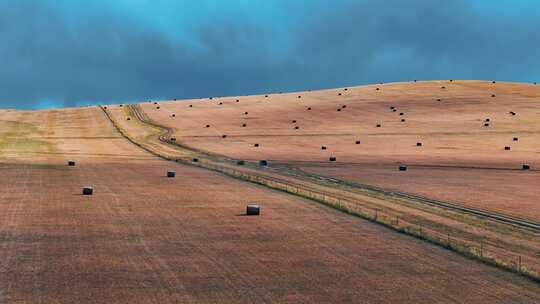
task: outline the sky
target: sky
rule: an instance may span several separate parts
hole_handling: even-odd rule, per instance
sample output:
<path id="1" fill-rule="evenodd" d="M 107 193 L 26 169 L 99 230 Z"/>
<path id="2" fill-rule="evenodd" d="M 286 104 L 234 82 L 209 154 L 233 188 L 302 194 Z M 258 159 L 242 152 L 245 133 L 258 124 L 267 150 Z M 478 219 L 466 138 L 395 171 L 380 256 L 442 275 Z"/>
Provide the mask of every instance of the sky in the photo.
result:
<path id="1" fill-rule="evenodd" d="M 443 79 L 475 79 L 522 82 L 540 81 L 540 1 L 532 0 L 220 0 L 0 0 L 0 108 L 38 109 L 161 99 L 177 99 L 244 95 L 338 87 L 384 82 Z"/>

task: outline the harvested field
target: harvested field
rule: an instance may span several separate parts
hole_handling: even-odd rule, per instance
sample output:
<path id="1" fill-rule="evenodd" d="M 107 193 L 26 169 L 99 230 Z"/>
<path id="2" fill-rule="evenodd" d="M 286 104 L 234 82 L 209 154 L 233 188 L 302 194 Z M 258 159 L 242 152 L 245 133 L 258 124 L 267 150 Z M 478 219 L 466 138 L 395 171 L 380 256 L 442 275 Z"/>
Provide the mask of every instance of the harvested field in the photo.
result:
<path id="1" fill-rule="evenodd" d="M 0 303 L 193 303 L 312 302 L 431 303 L 435 302 L 482 303 L 536 303 L 540 301 L 540 285 L 522 277 L 465 258 L 449 251 L 309 201 L 229 178 L 219 174 L 162 160 L 144 151 L 121 137 L 98 108 L 73 110 L 32 112 L 0 112 L 0 122 L 15 121 L 9 132 L 2 134 L 0 180 L 3 190 L 0 195 Z M 110 110 L 121 118 L 121 127 L 144 139 L 154 136 L 153 130 L 137 128 L 138 120 L 125 121 L 125 108 Z M 258 217 L 241 216 L 250 201 L 262 205 L 263 213 Z M 92 185 L 95 191 L 92 197 L 81 196 L 80 190 L 83 185 Z M 163 173 L 174 169 L 180 178 L 167 179 Z M 66 159 L 76 159 L 77 167 L 67 167 Z M 25 147 L 20 141 L 29 137 L 34 144 Z M 168 105 L 160 103 L 163 112 Z"/>
<path id="2" fill-rule="evenodd" d="M 273 95 L 268 98 L 257 96 L 242 97 L 242 103 L 234 103 L 235 97 L 217 99 L 224 104 L 218 107 L 216 101 L 190 100 L 194 107 L 186 110 L 184 102 L 162 102 L 162 112 L 153 110 L 147 105 L 141 106 L 151 119 L 174 129 L 174 135 L 181 143 L 197 149 L 234 158 L 250 160 L 266 159 L 282 163 L 314 173 L 455 202 L 465 206 L 495 211 L 536 221 L 540 221 L 540 207 L 535 198 L 540 195 L 540 188 L 533 186 L 540 183 L 540 147 L 540 87 L 528 84 L 496 83 L 477 81 L 434 81 L 425 82 L 386 84 L 378 91 L 371 86 L 334 90 L 301 93 L 302 99 L 297 99 L 298 93 Z M 407 175 L 397 175 L 395 168 L 403 162 L 411 166 Z M 167 116 L 170 111 L 182 116 L 182 120 L 170 120 Z M 338 162 L 330 167 L 326 166 L 330 156 L 337 156 Z M 293 119 L 302 124 L 299 130 L 291 129 L 290 123 Z M 530 165 L 532 170 L 526 173 L 519 171 L 525 163 Z M 247 149 L 254 142 L 262 144 L 260 150 Z M 229 134 L 226 141 L 215 140 L 222 133 Z M 249 120 L 249 128 L 239 128 L 240 123 Z M 200 121 L 209 122 L 213 127 L 204 129 Z M 342 104 L 348 106 L 339 113 L 334 109 Z M 487 116 L 490 120 L 490 128 L 483 127 Z M 356 146 L 350 144 L 359 138 L 363 144 Z M 405 124 L 398 113 L 405 113 L 407 117 Z M 417 142 L 423 142 L 421 149 L 416 146 Z M 505 151 L 504 146 L 512 146 L 510 151 Z M 249 111 L 249 118 L 240 114 Z M 307 106 L 314 110 L 305 112 Z M 324 144 L 328 150 L 320 150 Z"/>

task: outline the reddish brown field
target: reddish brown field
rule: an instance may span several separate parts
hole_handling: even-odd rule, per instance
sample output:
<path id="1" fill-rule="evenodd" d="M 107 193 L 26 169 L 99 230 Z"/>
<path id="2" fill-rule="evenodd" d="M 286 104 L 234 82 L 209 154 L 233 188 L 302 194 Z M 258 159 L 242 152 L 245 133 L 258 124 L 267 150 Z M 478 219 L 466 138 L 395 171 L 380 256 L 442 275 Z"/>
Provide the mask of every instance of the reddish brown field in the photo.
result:
<path id="1" fill-rule="evenodd" d="M 311 202 L 225 177 L 216 173 L 161 160 L 143 151 L 120 136 L 98 108 L 74 110 L 33 112 L 0 112 L 0 297 L 0 303 L 338 303 L 350 302 L 395 303 L 539 303 L 540 286 L 522 277 L 475 262 L 443 249 Z M 257 202 L 264 208 L 260 217 L 242 217 L 247 202 Z M 95 196 L 87 197 L 80 194 L 83 185 L 94 185 Z M 177 179 L 163 177 L 169 168 L 177 171 Z M 77 160 L 77 166 L 70 168 L 64 164 L 69 159 Z"/>
<path id="2" fill-rule="evenodd" d="M 499 212 L 536 221 L 540 220 L 540 206 L 536 199 L 540 194 L 540 144 L 540 86 L 521 84 L 468 81 L 435 81 L 428 82 L 388 84 L 344 89 L 263 96 L 222 98 L 143 104 L 143 109 L 152 119 L 175 129 L 175 136 L 178 141 L 195 148 L 240 159 L 253 160 L 265 159 L 298 167 L 308 172 L 459 203 L 471 207 Z M 397 172 L 397 164 L 407 164 L 411 168 L 406 172 Z M 529 164 L 533 170 L 521 171 L 522 164 Z M 337 163 L 329 163 L 329 156 L 337 156 Z M 484 127 L 485 119 L 489 119 L 489 127 Z M 396 107 L 396 112 L 391 111 L 390 106 Z M 512 147 L 508 152 L 504 146 Z"/>

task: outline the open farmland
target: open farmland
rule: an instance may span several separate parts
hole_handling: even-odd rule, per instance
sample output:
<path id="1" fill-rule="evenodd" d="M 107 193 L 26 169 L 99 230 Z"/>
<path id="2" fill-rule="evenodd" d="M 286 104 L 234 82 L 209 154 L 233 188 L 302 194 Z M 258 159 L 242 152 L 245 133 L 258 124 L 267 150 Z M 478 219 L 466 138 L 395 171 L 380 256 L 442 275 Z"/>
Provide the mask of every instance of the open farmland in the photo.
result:
<path id="1" fill-rule="evenodd" d="M 214 302 L 229 303 L 311 302 L 430 303 L 436 302 L 473 303 L 536 303 L 540 301 L 540 287 L 533 281 L 465 258 L 447 250 L 306 200 L 243 182 L 209 171 L 162 160 L 132 144 L 120 135 L 98 108 L 72 110 L 28 112 L 0 112 L 1 133 L 0 162 L 0 303 L 177 303 Z M 124 111 L 117 107 L 112 112 L 123 128 L 141 140 L 155 136 L 153 129 L 136 127 L 139 122 L 124 120 Z M 242 217 L 247 202 L 257 202 L 264 208 L 260 217 Z M 81 187 L 92 184 L 96 193 L 90 197 L 80 195 Z M 177 171 L 177 179 L 164 178 L 166 170 Z M 78 161 L 75 167 L 66 167 L 68 158 Z"/>
<path id="2" fill-rule="evenodd" d="M 277 166 L 291 167 L 304 172 L 443 200 L 482 210 L 486 210 L 535 221 L 540 220 L 540 206 L 536 199 L 540 194 L 540 173 L 540 86 L 529 84 L 498 83 L 475 81 L 434 81 L 376 85 L 354 88 L 262 96 L 219 98 L 142 104 L 143 111 L 154 121 L 172 128 L 178 142 L 200 150 L 233 158 L 257 161 L 264 158 Z M 399 164 L 409 165 L 407 173 L 397 171 Z M 529 165 L 532 170 L 522 170 L 523 165 Z M 336 162 L 329 162 L 330 156 L 336 156 Z"/>

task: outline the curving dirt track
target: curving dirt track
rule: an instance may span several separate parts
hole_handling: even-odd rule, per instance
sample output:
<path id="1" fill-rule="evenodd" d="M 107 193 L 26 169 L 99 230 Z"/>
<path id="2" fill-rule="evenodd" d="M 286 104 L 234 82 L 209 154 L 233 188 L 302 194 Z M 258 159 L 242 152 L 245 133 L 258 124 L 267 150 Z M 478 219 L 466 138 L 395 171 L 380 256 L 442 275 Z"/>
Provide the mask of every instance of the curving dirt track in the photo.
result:
<path id="1" fill-rule="evenodd" d="M 469 207 L 501 213 L 538 222 L 540 218 L 540 206 L 536 200 L 540 193 L 536 185 L 540 183 L 540 86 L 526 84 L 496 83 L 477 81 L 435 81 L 427 82 L 389 84 L 323 91 L 259 96 L 220 98 L 175 102 L 145 103 L 141 105 L 151 119 L 174 129 L 177 141 L 197 149 L 240 159 L 254 160 L 265 159 L 310 173 L 453 202 Z M 399 172 L 396 167 L 400 164 L 410 165 L 408 172 Z M 337 156 L 337 163 L 329 163 L 329 156 Z M 522 171 L 522 164 L 528 164 L 532 170 Z M 488 118 L 489 127 L 484 126 Z"/>
<path id="2" fill-rule="evenodd" d="M 1 133 L 0 164 L 0 303 L 299 303 L 358 302 L 381 303 L 537 303 L 540 299 L 540 285 L 524 278 L 472 261 L 446 250 L 305 200 L 231 179 L 212 172 L 161 160 L 140 149 L 120 136 L 98 108 L 33 112 L 0 112 Z M 247 202 L 258 202 L 264 207 L 261 217 L 241 217 Z M 94 185 L 95 195 L 91 197 L 80 196 L 81 186 Z M 177 179 L 165 179 L 165 171 L 172 169 L 177 171 Z M 67 159 L 77 160 L 77 167 L 69 168 L 65 164 Z"/>

